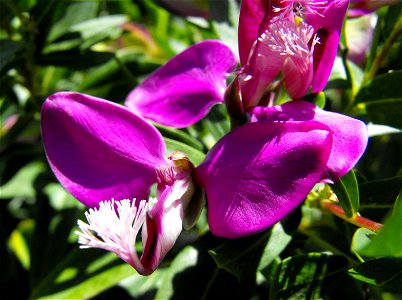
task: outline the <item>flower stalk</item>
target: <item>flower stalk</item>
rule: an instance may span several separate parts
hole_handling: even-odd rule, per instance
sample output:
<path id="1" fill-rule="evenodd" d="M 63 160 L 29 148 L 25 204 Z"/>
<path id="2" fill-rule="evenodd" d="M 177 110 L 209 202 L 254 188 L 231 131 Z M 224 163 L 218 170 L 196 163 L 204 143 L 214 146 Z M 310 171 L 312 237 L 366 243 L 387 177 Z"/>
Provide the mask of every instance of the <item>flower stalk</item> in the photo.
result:
<path id="1" fill-rule="evenodd" d="M 343 209 L 337 204 L 333 201 L 329 200 L 321 200 L 320 203 L 321 208 L 350 223 L 354 225 L 359 227 L 368 229 L 374 232 L 378 233 L 381 229 L 383 225 L 381 224 L 361 216 L 357 214 L 350 218 L 346 216 L 346 215 Z"/>

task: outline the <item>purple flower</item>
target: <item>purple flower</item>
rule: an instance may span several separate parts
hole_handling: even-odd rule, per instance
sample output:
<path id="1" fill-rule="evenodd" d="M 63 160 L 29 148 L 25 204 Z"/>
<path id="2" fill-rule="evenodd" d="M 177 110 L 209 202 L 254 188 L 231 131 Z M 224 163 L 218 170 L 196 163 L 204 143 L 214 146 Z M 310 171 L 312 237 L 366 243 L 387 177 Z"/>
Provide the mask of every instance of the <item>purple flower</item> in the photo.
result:
<path id="1" fill-rule="evenodd" d="M 304 101 L 293 101 L 279 106 L 267 107 L 256 107 L 249 112 L 251 122 L 236 129 L 220 140 L 208 154 L 205 160 L 196 170 L 197 178 L 206 191 L 208 201 L 209 227 L 215 235 L 232 238 L 249 235 L 274 225 L 301 203 L 317 182 L 334 182 L 353 168 L 363 153 L 367 144 L 367 127 L 363 122 L 343 115 L 324 111 L 312 104 Z"/>
<path id="2" fill-rule="evenodd" d="M 196 170 L 197 178 L 206 191 L 208 202 L 208 220 L 210 229 L 215 235 L 230 238 L 237 238 L 256 233 L 272 226 L 301 204 L 307 195 L 324 174 L 332 145 L 332 136 L 326 126 L 314 121 L 286 123 L 266 122 L 248 123 L 232 131 L 217 143 L 208 154 L 205 160 Z"/>
<path id="3" fill-rule="evenodd" d="M 367 126 L 359 120 L 344 115 L 323 110 L 311 103 L 304 101 L 292 101 L 284 104 L 270 107 L 255 107 L 249 112 L 251 116 L 251 122 L 264 122 L 266 121 L 280 123 L 284 122 L 289 123 L 307 121 L 317 121 L 327 126 L 333 137 L 331 153 L 327 165 L 327 169 L 322 181 L 333 183 L 353 168 L 362 155 L 367 145 L 368 137 Z"/>
<path id="4" fill-rule="evenodd" d="M 80 221 L 79 242 L 85 247 L 97 247 L 112 251 L 144 275 L 152 273 L 166 254 L 174 244 L 182 229 L 183 213 L 192 195 L 194 188 L 191 177 L 192 166 L 186 158 L 176 153 L 167 158 L 165 145 L 159 132 L 143 119 L 122 106 L 97 98 L 77 93 L 62 92 L 50 96 L 45 102 L 42 109 L 41 130 L 47 157 L 51 168 L 62 185 L 76 198 L 91 209 L 86 213 L 88 224 Z M 135 241 L 141 226 L 142 231 L 143 254 L 139 259 L 135 249 Z M 157 184 L 156 200 L 147 202 L 152 184 Z"/>
<path id="5" fill-rule="evenodd" d="M 348 0 L 330 0 L 326 1 L 316 0 L 295 1 L 291 0 L 276 0 L 262 1 L 246 0 L 242 2 L 239 25 L 239 45 L 240 59 L 243 69 L 239 77 L 243 101 L 246 108 L 257 105 L 262 99 L 267 91 L 276 87 L 272 84 L 274 80 L 281 72 L 288 94 L 294 99 L 298 99 L 304 96 L 311 86 L 313 92 L 322 91 L 328 79 L 337 53 L 341 30 L 348 3 Z"/>
<path id="6" fill-rule="evenodd" d="M 289 106 L 256 109 L 252 113 L 252 122 L 235 129 L 220 140 L 207 155 L 205 160 L 196 168 L 181 154 L 175 153 L 166 158 L 163 138 L 154 127 L 126 108 L 101 99 L 77 93 L 56 93 L 45 101 L 42 111 L 42 134 L 48 160 L 56 176 L 64 187 L 81 202 L 91 208 L 87 214 L 88 224 L 80 221 L 79 241 L 85 247 L 99 247 L 114 252 L 131 265 L 141 274 L 151 274 L 173 245 L 184 225 L 195 222 L 193 215 L 186 213 L 196 186 L 200 185 L 205 190 L 208 200 L 208 217 L 211 230 L 215 235 L 231 238 L 246 236 L 268 228 L 280 220 L 301 203 L 316 183 L 328 177 L 328 173 L 338 175 L 350 169 L 357 158 L 353 153 L 360 153 L 362 148 L 354 149 L 338 135 L 342 128 L 332 128 L 332 124 L 354 123 L 337 114 L 324 113 L 303 102 L 296 102 L 297 107 Z M 136 237 L 142 226 L 143 254 L 139 259 L 134 246 Z M 147 202 L 150 188 L 157 182 L 157 198 Z M 348 161 L 338 170 L 335 165 L 343 160 Z M 336 153 L 343 144 L 347 151 Z M 361 130 L 356 123 L 353 130 Z"/>
<path id="7" fill-rule="evenodd" d="M 194 124 L 207 114 L 212 105 L 223 102 L 223 98 L 226 87 L 226 78 L 235 67 L 237 63 L 235 56 L 228 46 L 219 41 L 202 41 L 190 47 L 186 50 L 173 58 L 157 70 L 131 92 L 125 101 L 125 105 L 138 114 L 148 119 L 167 126 L 180 128 Z"/>

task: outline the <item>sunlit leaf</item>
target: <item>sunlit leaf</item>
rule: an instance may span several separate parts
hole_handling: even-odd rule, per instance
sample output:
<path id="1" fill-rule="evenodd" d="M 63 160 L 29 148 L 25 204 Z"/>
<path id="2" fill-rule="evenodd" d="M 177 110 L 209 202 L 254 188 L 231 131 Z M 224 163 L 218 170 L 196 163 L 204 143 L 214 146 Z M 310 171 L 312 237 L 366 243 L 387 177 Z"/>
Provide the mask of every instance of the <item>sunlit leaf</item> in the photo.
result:
<path id="1" fill-rule="evenodd" d="M 400 193 L 394 209 L 392 215 L 388 217 L 383 227 L 378 234 L 367 246 L 360 250 L 360 253 L 367 256 L 389 256 L 402 257 L 402 236 L 401 232 L 402 224 L 402 193 Z"/>
<path id="2" fill-rule="evenodd" d="M 157 269 L 152 275 L 148 276 L 142 276 L 138 274 L 135 274 L 132 276 L 123 280 L 123 281 L 119 283 L 119 286 L 124 288 L 130 295 L 132 298 L 144 296 L 143 297 L 147 296 L 156 294 L 157 291 L 161 285 L 165 276 L 167 276 L 167 269 Z"/>
<path id="3" fill-rule="evenodd" d="M 22 197 L 33 198 L 36 192 L 34 186 L 34 181 L 38 174 L 44 171 L 45 167 L 42 162 L 31 162 L 25 166 L 7 183 L 1 187 L 0 198 L 7 198 Z"/>
<path id="4" fill-rule="evenodd" d="M 286 247 L 289 243 L 291 241 L 292 237 L 285 232 L 281 224 L 277 222 L 277 224 L 273 226 L 270 237 L 262 255 L 259 263 L 258 270 L 262 270 L 271 264 L 274 259 L 281 254 L 281 253 Z"/>
<path id="5" fill-rule="evenodd" d="M 370 123 L 367 125 L 368 129 L 368 134 L 369 138 L 372 137 L 377 136 L 390 134 L 401 133 L 402 131 L 401 129 L 399 129 L 392 127 L 384 125 L 381 125 Z"/>
<path id="6" fill-rule="evenodd" d="M 395 293 L 402 293 L 402 258 L 380 258 L 378 259 L 370 260 L 363 263 L 349 270 L 348 273 L 355 278 L 359 280 L 373 285 L 380 286 L 385 291 Z"/>
<path id="7" fill-rule="evenodd" d="M 133 268 L 116 257 L 116 255 L 99 250 L 91 249 L 82 250 L 77 247 L 57 265 L 48 275 L 33 291 L 30 299 L 87 299 L 95 296 L 131 276 L 136 272 Z"/>
<path id="8" fill-rule="evenodd" d="M 95 1 L 81 1 L 77 2 L 72 2 L 65 11 L 65 15 L 58 22 L 53 25 L 49 34 L 47 38 L 48 42 L 52 42 L 64 34 L 70 31 L 75 24 L 79 24 L 87 20 L 95 18 L 97 12 L 99 8 L 99 2 Z"/>
<path id="9" fill-rule="evenodd" d="M 345 212 L 346 216 L 350 218 L 351 217 L 356 214 L 359 208 L 360 203 L 359 196 L 359 192 L 356 177 L 352 169 L 341 178 L 337 182 L 331 186 L 337 196 L 341 206 Z"/>
<path id="10" fill-rule="evenodd" d="M 237 36 L 238 21 L 239 11 L 239 3 L 235 0 L 226 0 L 224 1 L 209 1 L 211 13 L 213 27 L 216 32 L 221 40 L 225 41 L 232 49 L 234 53 L 238 53 Z"/>
<path id="11" fill-rule="evenodd" d="M 51 204 L 54 209 L 59 210 L 70 208 L 81 208 L 81 210 L 84 206 L 70 194 L 59 184 L 57 183 L 49 183 L 43 190 L 44 192 L 48 197 Z"/>
<path id="12" fill-rule="evenodd" d="M 198 252 L 194 247 L 188 246 L 181 251 L 175 258 L 167 271 L 165 272 L 159 287 L 157 294 L 155 295 L 155 299 L 170 299 L 174 293 L 173 280 L 176 274 L 184 271 L 188 268 L 197 264 Z"/>
<path id="13" fill-rule="evenodd" d="M 24 269 L 28 270 L 30 267 L 30 252 L 28 236 L 31 234 L 34 226 L 34 223 L 32 219 L 26 219 L 21 221 L 11 234 L 9 240 L 9 244 L 10 248 L 14 253 L 20 262 Z"/>
<path id="14" fill-rule="evenodd" d="M 376 235 L 377 234 L 368 229 L 364 228 L 359 228 L 354 234 L 351 246 L 351 250 L 354 252 L 360 253 L 361 249 L 364 249 L 372 240 Z"/>
<path id="15" fill-rule="evenodd" d="M 86 39 L 92 37 L 100 33 L 104 32 L 113 28 L 117 28 L 127 21 L 127 17 L 124 15 L 110 15 L 106 16 L 102 16 L 92 19 L 88 20 L 84 20 L 84 21 L 73 25 L 71 28 L 72 31 L 79 32 L 85 40 Z"/>

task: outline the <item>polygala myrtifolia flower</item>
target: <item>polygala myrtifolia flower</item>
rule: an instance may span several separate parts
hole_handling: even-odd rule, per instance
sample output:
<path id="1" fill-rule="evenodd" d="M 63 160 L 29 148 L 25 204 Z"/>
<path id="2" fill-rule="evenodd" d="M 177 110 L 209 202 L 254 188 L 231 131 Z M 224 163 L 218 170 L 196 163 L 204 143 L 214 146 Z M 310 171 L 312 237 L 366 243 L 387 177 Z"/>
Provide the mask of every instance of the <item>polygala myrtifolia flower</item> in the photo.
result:
<path id="1" fill-rule="evenodd" d="M 182 223 L 192 225 L 193 220 L 183 218 L 195 188 L 191 176 L 194 167 L 182 153 L 175 153 L 165 158 L 166 147 L 160 134 L 154 127 L 122 106 L 82 94 L 62 92 L 52 95 L 45 102 L 42 109 L 41 126 L 43 141 L 50 166 L 61 183 L 73 196 L 90 208 L 86 215 L 89 224 L 79 221 L 79 241 L 83 247 L 95 247 L 114 252 L 125 261 L 131 265 L 141 274 L 150 274 L 155 270 L 165 255 L 173 246 L 182 229 Z M 143 255 L 138 258 L 135 246 L 137 234 L 142 226 Z M 151 186 L 157 183 L 156 198 L 148 201 Z"/>
<path id="2" fill-rule="evenodd" d="M 235 55 L 228 46 L 219 41 L 207 40 L 194 45 L 174 57 L 152 74 L 129 94 L 125 101 L 125 105 L 139 115 L 163 125 L 180 128 L 194 124 L 207 114 L 212 105 L 222 103 L 226 87 L 226 79 L 230 73 L 237 66 L 237 60 Z"/>
<path id="3" fill-rule="evenodd" d="M 252 121 L 235 129 L 218 141 L 199 166 L 193 169 L 192 164 L 181 153 L 165 157 L 165 146 L 162 137 L 154 127 L 125 107 L 100 99 L 79 93 L 63 92 L 50 96 L 43 105 L 41 122 L 43 141 L 49 163 L 59 181 L 76 198 L 90 208 L 87 216 L 89 224 L 79 223 L 81 229 L 80 240 L 84 247 L 99 247 L 116 253 L 142 274 L 150 274 L 171 248 L 181 231 L 182 224 L 187 228 L 194 224 L 199 213 L 200 201 L 189 201 L 195 189 L 201 186 L 207 195 L 208 205 L 208 218 L 211 231 L 216 235 L 231 238 L 243 237 L 263 230 L 278 222 L 301 203 L 317 182 L 338 178 L 351 169 L 364 150 L 366 142 L 363 123 L 341 115 L 321 111 L 310 104 L 301 102 L 295 107 L 286 105 L 253 111 Z M 139 259 L 133 244 L 142 225 L 143 254 Z M 151 185 L 157 182 L 156 201 L 147 201 Z M 118 202 L 112 199 L 131 199 Z"/>
<path id="4" fill-rule="evenodd" d="M 279 85 L 283 82 L 290 97 L 294 99 L 301 99 L 311 86 L 313 93 L 322 91 L 328 79 L 337 53 L 341 30 L 348 4 L 348 0 L 302 0 L 298 1 L 290 0 L 267 0 L 263 1 L 243 0 L 241 6 L 239 26 L 239 42 L 240 62 L 243 67 L 239 75 L 241 95 L 245 108 L 256 106 L 268 93 L 276 88 L 278 84 L 275 80 L 279 74 L 283 74 Z"/>

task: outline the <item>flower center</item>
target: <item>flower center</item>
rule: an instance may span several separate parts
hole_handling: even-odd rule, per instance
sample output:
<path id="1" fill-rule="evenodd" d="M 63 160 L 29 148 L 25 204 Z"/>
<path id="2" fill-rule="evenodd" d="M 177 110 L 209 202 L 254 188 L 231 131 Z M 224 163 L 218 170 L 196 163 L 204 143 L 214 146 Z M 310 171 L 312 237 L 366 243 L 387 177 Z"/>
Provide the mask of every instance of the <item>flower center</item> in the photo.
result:
<path id="1" fill-rule="evenodd" d="M 265 32 L 261 36 L 259 40 L 267 45 L 272 51 L 281 53 L 279 55 L 304 57 L 306 55 L 311 55 L 314 49 L 315 44 L 319 42 L 318 38 L 315 34 L 311 44 L 311 46 L 309 46 L 314 33 L 314 28 L 306 23 L 302 22 L 297 26 L 292 22 L 282 18 L 278 17 L 273 19 Z"/>
<path id="2" fill-rule="evenodd" d="M 100 202 L 99 208 L 90 208 L 85 214 L 88 224 L 78 219 L 78 226 L 80 230 L 75 232 L 79 238 L 80 248 L 99 248 L 116 253 L 122 259 L 132 266 L 140 273 L 144 273 L 144 268 L 139 259 L 135 247 L 136 239 L 139 231 L 144 223 L 149 206 L 146 200 L 139 201 L 138 205 L 136 199 L 130 200 L 126 199 L 119 201 L 112 200 Z"/>
<path id="3" fill-rule="evenodd" d="M 320 9 L 327 5 L 328 5 L 328 1 L 303 0 L 282 0 L 279 2 L 280 6 L 273 6 L 273 12 L 277 13 L 281 12 L 288 14 L 293 13 L 296 18 L 300 18 L 304 21 L 307 14 L 314 14 L 323 17 L 323 15 L 317 11 Z"/>

